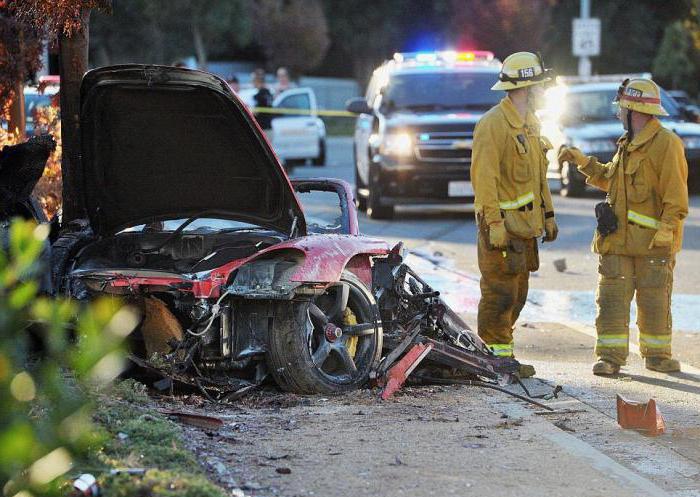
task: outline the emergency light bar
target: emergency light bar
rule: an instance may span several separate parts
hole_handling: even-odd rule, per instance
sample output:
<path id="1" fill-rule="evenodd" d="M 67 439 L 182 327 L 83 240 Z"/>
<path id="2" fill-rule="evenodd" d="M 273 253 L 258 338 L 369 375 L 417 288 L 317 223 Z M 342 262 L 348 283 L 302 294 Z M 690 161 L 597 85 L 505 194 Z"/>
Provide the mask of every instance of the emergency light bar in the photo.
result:
<path id="1" fill-rule="evenodd" d="M 438 65 L 449 64 L 470 63 L 477 62 L 498 63 L 498 59 L 495 59 L 494 54 L 489 51 L 458 51 L 448 50 L 450 51 L 426 52 L 413 52 L 395 53 L 393 59 L 397 63 L 401 64 L 422 65 Z"/>

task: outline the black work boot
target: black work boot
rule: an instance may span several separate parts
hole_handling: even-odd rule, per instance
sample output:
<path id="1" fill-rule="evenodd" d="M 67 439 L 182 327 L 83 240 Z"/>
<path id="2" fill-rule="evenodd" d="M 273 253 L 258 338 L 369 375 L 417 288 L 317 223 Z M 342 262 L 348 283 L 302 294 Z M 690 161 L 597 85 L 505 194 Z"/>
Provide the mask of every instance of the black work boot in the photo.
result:
<path id="1" fill-rule="evenodd" d="M 536 373 L 534 366 L 532 365 L 520 363 L 519 367 L 518 376 L 522 379 L 531 377 L 535 375 Z"/>
<path id="2" fill-rule="evenodd" d="M 647 357 L 645 360 L 645 367 L 650 370 L 666 373 L 673 372 L 680 372 L 680 364 L 678 360 L 670 358 L 651 357 Z"/>
<path id="3" fill-rule="evenodd" d="M 616 375 L 620 370 L 620 365 L 607 361 L 603 359 L 599 359 L 593 366 L 592 370 L 594 375 L 603 376 Z"/>

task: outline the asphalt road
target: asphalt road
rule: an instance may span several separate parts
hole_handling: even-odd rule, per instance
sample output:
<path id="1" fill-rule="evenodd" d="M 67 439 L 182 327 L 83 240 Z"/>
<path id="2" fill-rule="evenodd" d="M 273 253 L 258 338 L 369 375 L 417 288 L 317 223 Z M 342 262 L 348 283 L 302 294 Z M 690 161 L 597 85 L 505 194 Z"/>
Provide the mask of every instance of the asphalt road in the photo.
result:
<path id="1" fill-rule="evenodd" d="M 591 325 L 594 314 L 594 293 L 597 281 L 597 257 L 590 250 L 590 243 L 595 225 L 593 210 L 600 197 L 592 194 L 580 199 L 564 198 L 555 193 L 555 206 L 560 232 L 556 243 L 540 245 L 541 268 L 530 280 L 532 289 L 529 307 L 524 315 L 542 313 L 543 307 L 554 306 L 543 310 Z M 476 253 L 476 228 L 473 213 L 465 206 L 399 206 L 395 219 L 388 221 L 373 221 L 360 213 L 360 227 L 363 233 L 394 241 L 404 241 L 407 247 L 430 257 L 436 257 L 446 264 L 476 280 L 478 276 Z M 674 321 L 676 327 L 683 330 L 700 332 L 697 309 L 700 304 L 700 273 L 696 265 L 700 258 L 700 195 L 691 198 L 691 210 L 686 225 L 684 249 L 678 256 L 674 284 Z M 328 145 L 328 160 L 325 167 L 300 167 L 291 172 L 293 177 L 337 177 L 353 183 L 352 143 L 350 138 L 330 138 Z M 560 273 L 556 268 L 554 261 L 564 259 L 567 270 Z M 466 313 L 472 309 L 459 309 Z"/>

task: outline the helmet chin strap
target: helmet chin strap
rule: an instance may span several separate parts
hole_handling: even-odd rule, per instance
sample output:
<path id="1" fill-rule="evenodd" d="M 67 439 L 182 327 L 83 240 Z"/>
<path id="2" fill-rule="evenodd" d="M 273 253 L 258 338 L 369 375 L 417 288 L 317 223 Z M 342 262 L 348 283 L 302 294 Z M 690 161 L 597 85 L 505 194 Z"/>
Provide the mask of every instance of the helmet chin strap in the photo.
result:
<path id="1" fill-rule="evenodd" d="M 629 143 L 633 140 L 634 136 L 634 132 L 632 126 L 632 111 L 629 109 L 627 109 L 627 113 L 626 120 L 627 122 L 628 142 Z"/>

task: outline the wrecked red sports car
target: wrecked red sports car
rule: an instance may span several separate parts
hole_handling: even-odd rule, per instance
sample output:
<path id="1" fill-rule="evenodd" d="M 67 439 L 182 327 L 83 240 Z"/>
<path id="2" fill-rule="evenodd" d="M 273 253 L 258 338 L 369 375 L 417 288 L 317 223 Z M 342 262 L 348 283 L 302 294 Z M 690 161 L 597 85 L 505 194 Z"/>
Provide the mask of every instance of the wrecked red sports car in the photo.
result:
<path id="1" fill-rule="evenodd" d="M 359 235 L 350 187 L 342 181 L 317 180 L 290 181 L 250 114 L 222 80 L 208 73 L 166 67 L 128 65 L 102 68 L 86 73 L 81 90 L 82 162 L 78 176 L 89 221 L 89 228 L 65 232 L 53 245 L 53 268 L 57 289 L 74 297 L 85 298 L 96 293 L 126 296 L 145 313 L 139 332 L 146 355 L 179 353 L 181 361 L 192 360 L 196 367 L 211 374 L 255 375 L 256 365 L 264 364 L 281 387 L 298 392 L 329 392 L 352 389 L 366 382 L 382 351 L 382 323 L 371 290 L 371 257 L 389 253 L 386 242 Z M 318 204 L 319 219 L 306 218 L 294 189 Z"/>
<path id="2" fill-rule="evenodd" d="M 517 360 L 495 357 L 485 344 L 439 299 L 439 295 L 403 263 L 400 246 L 390 249 L 386 242 L 360 235 L 350 185 L 336 179 L 290 181 L 252 117 L 224 81 L 208 73 L 168 67 L 129 65 L 97 69 L 86 74 L 81 87 L 81 163 L 76 173 L 63 181 L 77 181 L 88 219 L 65 219 L 51 249 L 53 291 L 83 300 L 97 294 L 120 295 L 142 311 L 143 318 L 134 335 L 132 362 L 163 375 L 160 387 L 169 388 L 174 380 L 197 385 L 205 394 L 230 399 L 254 387 L 270 374 L 281 388 L 299 393 L 329 393 L 358 388 L 372 377 L 390 396 L 423 359 L 500 384 L 516 381 Z M 383 342 L 388 354 L 382 359 Z"/>

